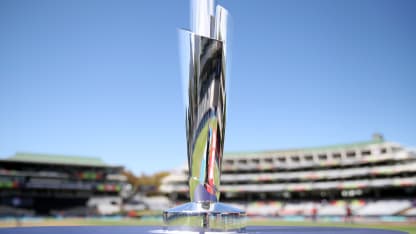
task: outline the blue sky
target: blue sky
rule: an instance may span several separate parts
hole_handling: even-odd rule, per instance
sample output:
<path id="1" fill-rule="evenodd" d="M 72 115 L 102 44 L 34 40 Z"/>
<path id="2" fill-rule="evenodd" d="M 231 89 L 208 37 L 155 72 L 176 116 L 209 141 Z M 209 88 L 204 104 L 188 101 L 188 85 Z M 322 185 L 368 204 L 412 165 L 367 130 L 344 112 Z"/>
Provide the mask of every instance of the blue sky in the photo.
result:
<path id="1" fill-rule="evenodd" d="M 178 56 L 177 28 L 189 27 L 189 2 L 185 0 L 120 1 L 94 0 L 53 1 L 3 0 L 0 4 L 0 157 L 11 156 L 17 151 L 94 156 L 99 156 L 109 163 L 123 165 L 137 173 L 172 169 L 186 163 L 184 114 Z M 388 139 L 409 146 L 416 146 L 416 1 L 354 0 L 349 1 L 271 0 L 225 0 L 217 2 L 228 8 L 233 17 L 232 72 L 230 79 L 225 151 L 249 151 L 323 145 L 368 140 L 373 132 L 380 132 Z"/>

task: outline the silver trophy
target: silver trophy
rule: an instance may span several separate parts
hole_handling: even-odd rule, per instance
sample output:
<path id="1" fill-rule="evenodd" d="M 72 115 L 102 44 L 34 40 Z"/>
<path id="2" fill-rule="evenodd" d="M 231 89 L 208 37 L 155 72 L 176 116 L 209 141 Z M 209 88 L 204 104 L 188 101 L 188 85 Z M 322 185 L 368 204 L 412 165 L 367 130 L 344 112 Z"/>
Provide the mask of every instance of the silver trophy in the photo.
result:
<path id="1" fill-rule="evenodd" d="M 189 175 L 189 195 L 192 202 L 164 211 L 163 217 L 167 228 L 178 229 L 193 229 L 223 231 L 243 231 L 245 227 L 245 212 L 241 210 L 219 202 L 220 194 L 220 186 L 221 166 L 224 144 L 226 108 L 227 23 L 228 15 L 227 10 L 220 6 L 216 7 L 214 16 L 214 0 L 193 0 L 191 9 L 192 17 L 192 31 L 180 30 L 180 47 L 184 85 L 186 112 L 186 128 Z"/>

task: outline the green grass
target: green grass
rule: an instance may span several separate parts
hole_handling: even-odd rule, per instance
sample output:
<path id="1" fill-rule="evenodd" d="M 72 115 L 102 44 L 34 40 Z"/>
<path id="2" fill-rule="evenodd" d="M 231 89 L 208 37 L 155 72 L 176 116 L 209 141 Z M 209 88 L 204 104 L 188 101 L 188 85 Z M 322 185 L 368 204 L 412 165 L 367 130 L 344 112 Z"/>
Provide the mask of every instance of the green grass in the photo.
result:
<path id="1" fill-rule="evenodd" d="M 336 227 L 359 228 L 368 228 L 383 229 L 401 231 L 406 232 L 410 234 L 416 234 L 416 223 L 388 223 L 384 222 L 374 223 L 355 223 L 351 224 L 335 222 L 316 222 L 316 223 L 308 221 L 284 221 L 269 219 L 263 220 L 249 220 L 248 225 L 251 226 L 303 226 Z"/>

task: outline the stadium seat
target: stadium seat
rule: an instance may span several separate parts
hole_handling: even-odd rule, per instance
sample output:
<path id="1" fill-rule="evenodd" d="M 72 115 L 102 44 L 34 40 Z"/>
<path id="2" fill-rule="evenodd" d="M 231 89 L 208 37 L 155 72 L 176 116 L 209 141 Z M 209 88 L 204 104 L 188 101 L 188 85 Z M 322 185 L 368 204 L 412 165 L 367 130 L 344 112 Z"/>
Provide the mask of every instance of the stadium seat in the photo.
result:
<path id="1" fill-rule="evenodd" d="M 380 200 L 378 201 L 368 202 L 367 205 L 357 211 L 357 214 L 363 216 L 371 216 L 390 215 L 394 215 L 405 209 L 412 207 L 412 203 L 408 200 Z"/>

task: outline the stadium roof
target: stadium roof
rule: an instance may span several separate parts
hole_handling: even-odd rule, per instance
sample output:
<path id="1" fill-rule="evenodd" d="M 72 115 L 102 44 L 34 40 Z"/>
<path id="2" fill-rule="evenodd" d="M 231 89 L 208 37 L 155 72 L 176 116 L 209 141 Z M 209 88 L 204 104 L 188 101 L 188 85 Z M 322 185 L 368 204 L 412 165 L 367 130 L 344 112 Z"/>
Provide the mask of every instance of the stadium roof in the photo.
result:
<path id="1" fill-rule="evenodd" d="M 339 144 L 324 146 L 315 147 L 299 148 L 279 150 L 260 151 L 246 152 L 235 152 L 225 153 L 224 156 L 226 158 L 232 158 L 236 157 L 236 158 L 256 156 L 277 156 L 281 153 L 281 156 L 287 156 L 287 154 L 304 154 L 317 152 L 321 152 L 339 150 L 346 150 L 351 149 L 362 148 L 373 144 L 377 144 L 385 142 L 383 138 L 375 138 L 371 140 L 347 144 Z"/>
<path id="2" fill-rule="evenodd" d="M 81 166 L 102 167 L 113 167 L 103 162 L 100 158 L 94 157 L 67 156 L 65 155 L 44 154 L 32 153 L 26 153 L 18 152 L 13 156 L 5 159 L 2 161 L 15 162 L 35 163 L 40 164 L 49 164 L 68 165 Z"/>

